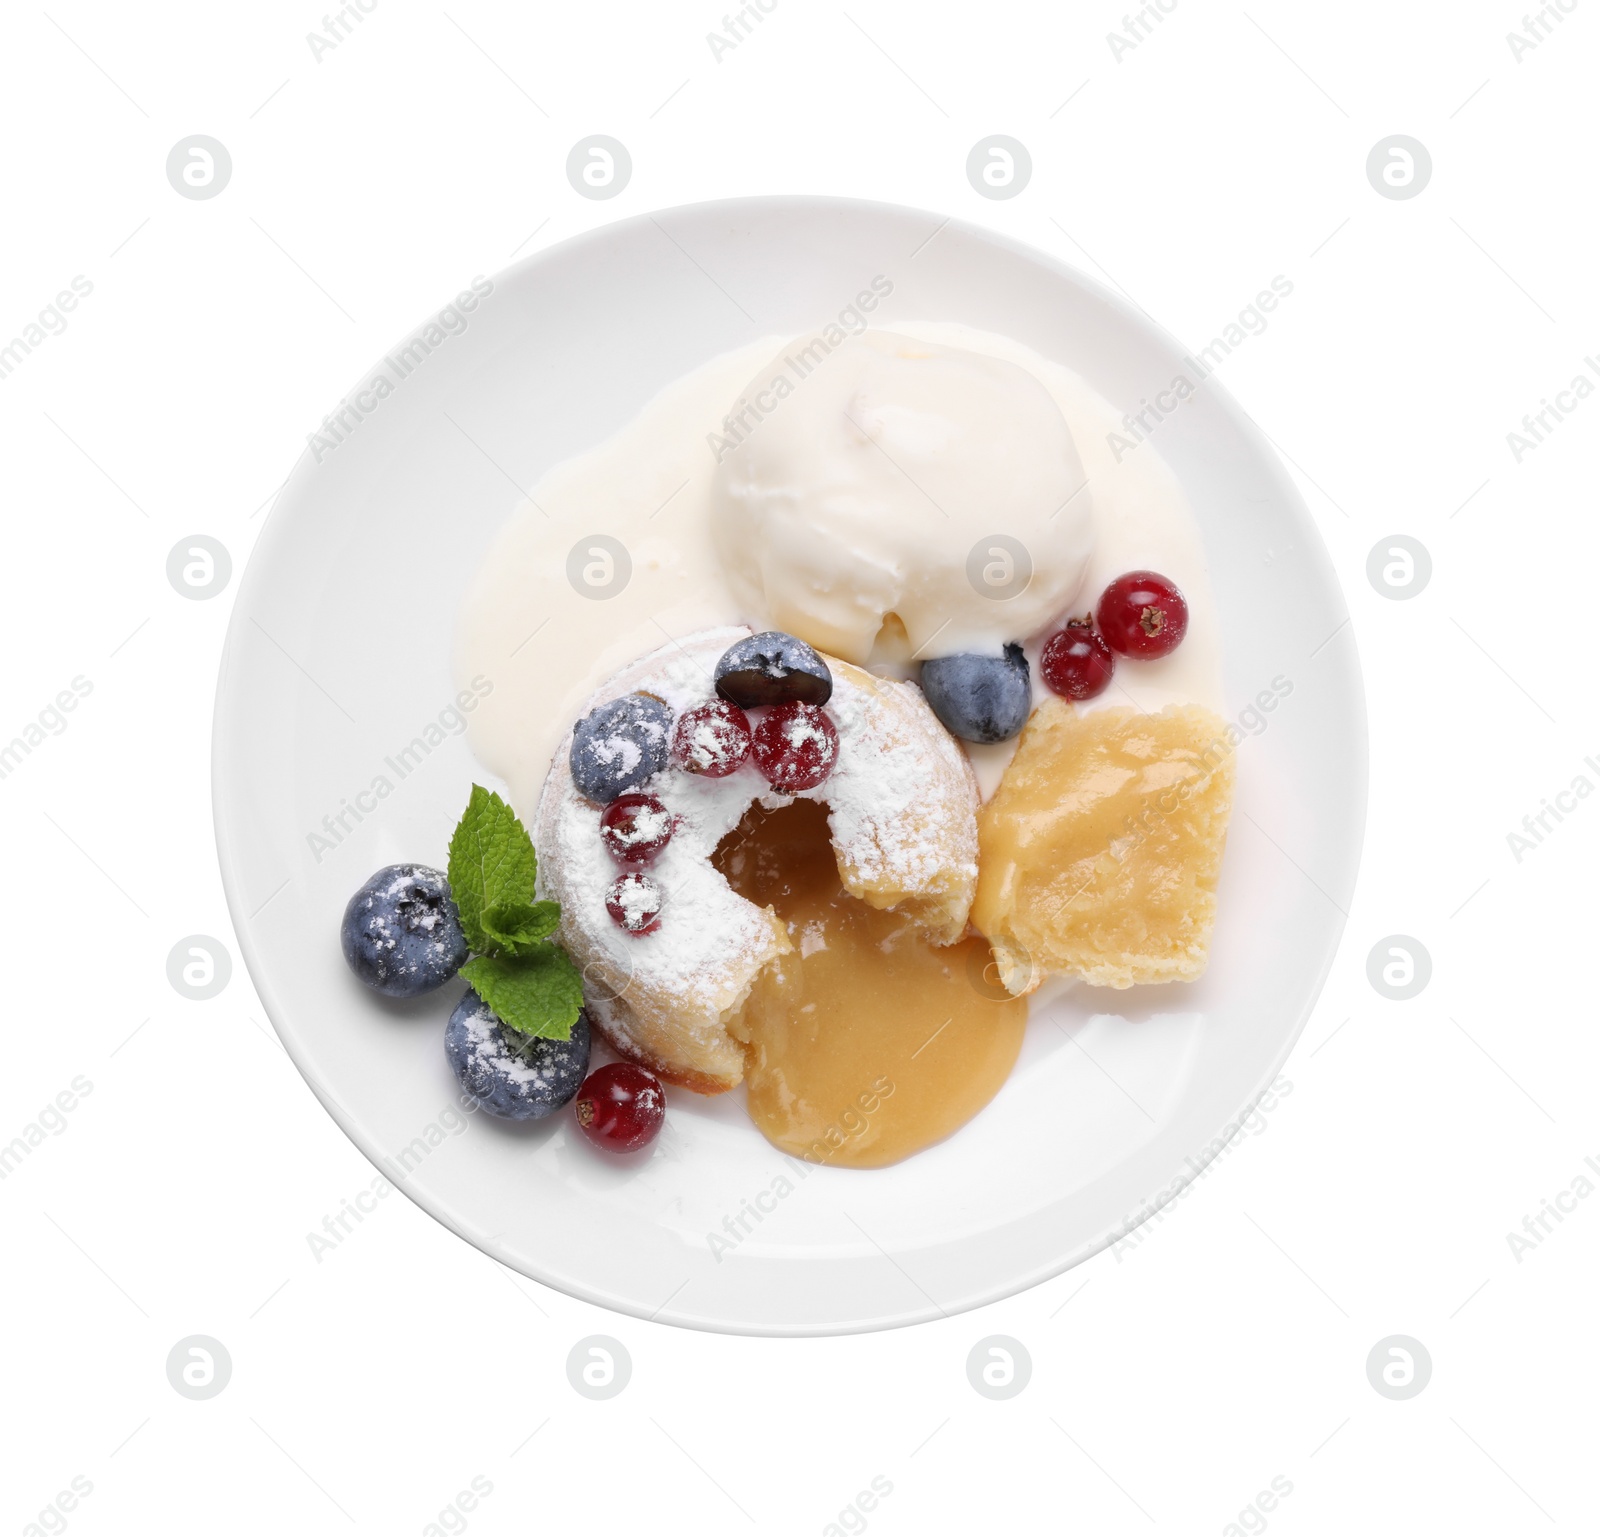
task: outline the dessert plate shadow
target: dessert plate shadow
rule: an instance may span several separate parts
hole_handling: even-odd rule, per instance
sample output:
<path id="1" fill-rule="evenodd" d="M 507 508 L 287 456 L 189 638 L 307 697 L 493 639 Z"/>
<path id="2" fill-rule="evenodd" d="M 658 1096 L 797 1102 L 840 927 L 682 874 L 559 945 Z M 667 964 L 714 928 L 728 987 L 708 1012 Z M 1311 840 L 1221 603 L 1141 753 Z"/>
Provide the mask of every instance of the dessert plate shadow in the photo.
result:
<path id="1" fill-rule="evenodd" d="M 1367 745 L 1360 671 L 1341 593 L 1315 526 L 1264 437 L 1174 341 L 1098 283 L 1000 236 L 922 211 L 833 199 L 784 197 L 688 206 L 614 224 L 536 255 L 494 278 L 487 298 L 407 364 L 386 358 L 354 384 L 339 436 L 307 450 L 279 496 L 240 584 L 218 685 L 213 760 L 215 822 L 225 890 L 252 981 L 290 1056 L 336 1122 L 397 1187 L 456 1233 L 530 1278 L 638 1318 L 734 1333 L 827 1335 L 934 1320 L 1016 1293 L 1093 1255 L 1191 1180 L 1279 1072 L 1313 1006 L 1336 951 L 1357 873 L 1365 813 Z M 650 1154 L 611 1160 L 589 1147 L 568 1115 L 527 1131 L 461 1112 L 441 1037 L 461 985 L 400 1009 L 364 991 L 343 965 L 336 933 L 345 901 L 376 867 L 408 858 L 441 866 L 471 781 L 491 782 L 468 750 L 450 667 L 456 611 L 493 535 L 547 468 L 610 435 L 664 386 L 720 352 L 827 323 L 879 274 L 894 286 L 871 320 L 947 319 L 1010 336 L 1076 370 L 1122 411 L 1187 378 L 1195 393 L 1157 425 L 1153 442 L 1181 479 L 1200 525 L 1222 626 L 1227 700 L 1244 738 L 1212 963 L 1200 984 L 1119 993 L 1079 988 L 1035 1009 L 1019 1064 L 993 1104 L 946 1143 L 885 1171 L 798 1166 L 771 1149 L 734 1103 L 670 1092 L 667 1127 Z M 557 668 L 580 666 L 548 631 L 531 639 Z"/>

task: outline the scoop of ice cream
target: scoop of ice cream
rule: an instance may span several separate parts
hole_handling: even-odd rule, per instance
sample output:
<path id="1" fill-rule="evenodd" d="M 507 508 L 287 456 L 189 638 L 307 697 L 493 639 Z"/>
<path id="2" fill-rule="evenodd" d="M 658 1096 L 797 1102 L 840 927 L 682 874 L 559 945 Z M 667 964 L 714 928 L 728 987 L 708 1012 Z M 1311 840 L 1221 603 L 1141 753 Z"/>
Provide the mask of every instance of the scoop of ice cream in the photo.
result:
<path id="1" fill-rule="evenodd" d="M 865 664 L 879 635 L 904 629 L 903 648 L 919 658 L 988 650 L 1035 633 L 1067 611 L 1078 591 L 1095 540 L 1091 498 L 1072 435 L 1052 396 L 1034 376 L 1015 363 L 872 329 L 827 349 L 821 339 L 779 355 L 744 391 L 724 427 L 712 495 L 712 529 L 720 559 L 749 619 L 798 635 L 820 650 Z"/>

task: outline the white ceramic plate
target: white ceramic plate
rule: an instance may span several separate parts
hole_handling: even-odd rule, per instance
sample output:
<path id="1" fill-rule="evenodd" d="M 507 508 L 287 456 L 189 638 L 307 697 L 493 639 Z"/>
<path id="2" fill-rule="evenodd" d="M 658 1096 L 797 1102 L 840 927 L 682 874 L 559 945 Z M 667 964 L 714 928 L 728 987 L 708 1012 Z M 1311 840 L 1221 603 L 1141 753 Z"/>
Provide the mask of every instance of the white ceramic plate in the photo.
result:
<path id="1" fill-rule="evenodd" d="M 1260 435 L 1214 383 L 1162 423 L 1156 443 L 1183 482 L 1202 528 L 1224 635 L 1226 692 L 1236 718 L 1280 675 L 1294 688 L 1244 744 L 1211 969 L 1197 986 L 1081 992 L 1030 1027 L 1018 1066 L 994 1103 L 948 1142 L 889 1170 L 795 1169 L 764 1142 L 734 1100 L 672 1094 L 668 1128 L 651 1153 L 617 1161 L 591 1151 L 567 1114 L 524 1128 L 461 1112 L 441 1041 L 460 984 L 403 1008 L 383 1004 L 349 975 L 336 935 L 347 897 L 378 866 L 408 858 L 443 866 L 446 841 L 480 767 L 452 727 L 450 649 L 457 604 L 493 533 L 546 468 L 611 434 L 660 388 L 711 357 L 764 335 L 813 328 L 879 272 L 895 284 L 874 322 L 937 317 L 1011 336 L 1075 369 L 1122 410 L 1193 370 L 1176 344 L 1108 292 L 1049 258 L 984 231 L 890 206 L 810 198 L 749 200 L 687 207 L 617 224 L 540 254 L 494 279 L 493 295 L 318 463 L 308 450 L 278 499 L 240 586 L 219 684 L 214 741 L 215 820 L 226 892 L 250 974 L 289 1053 L 340 1127 L 415 1201 L 463 1237 L 532 1278 L 625 1313 L 701 1328 L 769 1334 L 828 1334 L 906 1324 L 974 1307 L 1040 1282 L 1096 1252 L 1194 1174 L 1277 1074 L 1312 1007 L 1334 954 L 1357 869 L 1365 809 L 1366 721 L 1354 645 L 1327 555 L 1298 496 Z M 392 760 L 430 724 L 445 721 L 441 744 L 402 778 Z M 553 667 L 568 667 L 559 636 L 539 636 Z"/>

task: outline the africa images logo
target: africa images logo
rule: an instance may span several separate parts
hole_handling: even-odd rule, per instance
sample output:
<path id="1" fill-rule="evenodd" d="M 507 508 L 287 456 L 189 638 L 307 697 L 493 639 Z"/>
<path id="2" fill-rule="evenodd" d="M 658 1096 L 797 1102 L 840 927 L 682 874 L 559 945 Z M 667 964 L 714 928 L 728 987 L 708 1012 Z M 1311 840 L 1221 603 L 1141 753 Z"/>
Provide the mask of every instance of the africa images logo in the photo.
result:
<path id="1" fill-rule="evenodd" d="M 429 322 L 417 330 L 383 360 L 383 365 L 361 386 L 352 392 L 323 421 L 319 430 L 307 435 L 307 442 L 317 463 L 348 439 L 358 425 L 376 410 L 430 355 L 452 337 L 466 332 L 472 314 L 495 289 L 492 281 L 479 275 Z"/>

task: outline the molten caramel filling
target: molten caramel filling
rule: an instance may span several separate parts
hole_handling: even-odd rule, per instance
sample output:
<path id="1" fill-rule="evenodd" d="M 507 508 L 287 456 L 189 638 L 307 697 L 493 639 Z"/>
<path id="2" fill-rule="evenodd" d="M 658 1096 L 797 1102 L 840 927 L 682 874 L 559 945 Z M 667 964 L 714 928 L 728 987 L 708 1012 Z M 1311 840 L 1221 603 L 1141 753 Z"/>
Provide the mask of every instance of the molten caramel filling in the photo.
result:
<path id="1" fill-rule="evenodd" d="M 868 907 L 842 890 L 828 836 L 825 806 L 802 799 L 772 813 L 753 806 L 712 858 L 735 891 L 758 906 L 771 906 L 787 927 L 794 951 L 772 963 L 759 977 L 731 1033 L 746 1044 L 749 1111 L 760 1131 L 783 1152 L 818 1162 L 858 1168 L 892 1164 L 937 1142 L 971 1119 L 997 1092 L 1018 1057 L 1028 1006 L 998 987 L 988 944 L 976 938 L 937 948 L 907 918 Z"/>

